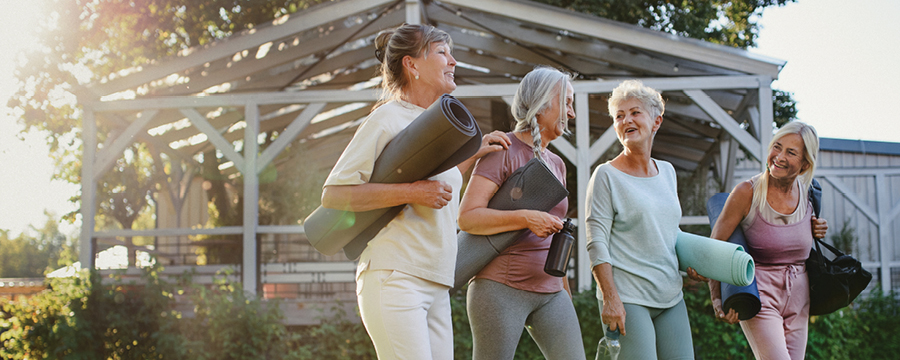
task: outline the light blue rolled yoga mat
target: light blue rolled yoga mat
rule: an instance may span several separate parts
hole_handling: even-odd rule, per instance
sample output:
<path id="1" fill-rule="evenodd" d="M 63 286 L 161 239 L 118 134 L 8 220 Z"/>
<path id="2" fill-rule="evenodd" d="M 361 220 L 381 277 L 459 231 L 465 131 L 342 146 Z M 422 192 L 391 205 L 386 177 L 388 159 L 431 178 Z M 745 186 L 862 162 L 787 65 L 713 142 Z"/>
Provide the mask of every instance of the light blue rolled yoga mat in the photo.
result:
<path id="1" fill-rule="evenodd" d="M 703 236 L 683 232 L 679 232 L 677 238 L 675 247 L 680 269 L 684 271 L 690 266 L 701 275 L 716 280 L 740 286 L 750 285 L 753 281 L 755 274 L 755 266 L 752 258 L 741 246 L 723 241 L 713 239 Z"/>

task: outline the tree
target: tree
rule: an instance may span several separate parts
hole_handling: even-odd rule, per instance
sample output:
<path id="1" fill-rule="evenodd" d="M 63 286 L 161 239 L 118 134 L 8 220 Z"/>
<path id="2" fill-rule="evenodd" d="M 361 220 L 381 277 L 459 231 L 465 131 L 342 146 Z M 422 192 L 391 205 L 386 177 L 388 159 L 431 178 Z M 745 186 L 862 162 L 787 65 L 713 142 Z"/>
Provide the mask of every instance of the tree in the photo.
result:
<path id="1" fill-rule="evenodd" d="M 9 236 L 9 231 L 0 229 L 0 278 L 21 277 L 42 277 L 47 273 L 59 267 L 72 264 L 77 258 L 77 244 L 69 240 L 59 229 L 55 214 L 45 212 L 46 220 L 42 228 L 29 227 L 29 231 L 24 232 L 13 238 Z"/>
<path id="2" fill-rule="evenodd" d="M 758 35 L 758 21 L 764 8 L 772 6 L 780 6 L 797 0 L 684 0 L 680 1 L 664 0 L 535 0 L 540 2 L 577 11 L 673 34 L 746 49 L 753 46 Z"/>

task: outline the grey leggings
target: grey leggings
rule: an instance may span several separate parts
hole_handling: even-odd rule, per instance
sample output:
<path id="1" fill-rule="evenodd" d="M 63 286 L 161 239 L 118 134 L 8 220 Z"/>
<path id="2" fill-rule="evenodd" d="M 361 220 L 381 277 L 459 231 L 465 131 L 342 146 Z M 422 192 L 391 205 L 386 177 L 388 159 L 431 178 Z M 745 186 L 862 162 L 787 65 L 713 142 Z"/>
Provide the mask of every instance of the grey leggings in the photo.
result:
<path id="1" fill-rule="evenodd" d="M 566 290 L 548 294 L 530 292 L 517 289 L 486 279 L 476 279 L 468 286 L 467 297 L 467 310 L 473 337 L 473 360 L 494 360 L 513 359 L 523 328 L 526 328 L 546 359 L 585 359 L 585 351 L 577 316 L 571 300 Z"/>
<path id="2" fill-rule="evenodd" d="M 646 360 L 652 359 L 681 360 L 694 359 L 690 325 L 684 300 L 682 299 L 679 303 L 668 309 L 652 308 L 628 303 L 622 304 L 626 313 L 625 328 L 627 335 L 620 337 L 621 349 L 619 360 L 629 360 L 633 359 Z M 602 314 L 602 302 L 600 302 L 600 311 Z M 604 329 L 609 325 L 604 324 Z"/>

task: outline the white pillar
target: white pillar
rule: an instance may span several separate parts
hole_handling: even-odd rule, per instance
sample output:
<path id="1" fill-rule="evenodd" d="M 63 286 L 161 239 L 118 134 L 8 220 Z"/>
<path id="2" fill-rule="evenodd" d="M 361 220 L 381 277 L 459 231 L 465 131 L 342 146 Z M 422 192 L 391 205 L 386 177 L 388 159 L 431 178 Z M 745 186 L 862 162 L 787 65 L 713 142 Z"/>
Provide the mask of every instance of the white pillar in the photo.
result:
<path id="1" fill-rule="evenodd" d="M 421 4 L 420 0 L 405 0 L 406 18 L 406 23 L 411 24 L 421 24 Z"/>
<path id="2" fill-rule="evenodd" d="M 769 143 L 772 139 L 775 128 L 774 119 L 773 94 L 771 87 L 772 79 L 769 77 L 759 76 L 759 120 L 760 118 L 759 135 L 760 147 L 758 157 L 761 164 L 761 171 L 765 171 Z"/>
<path id="3" fill-rule="evenodd" d="M 876 174 L 875 178 L 878 224 L 878 233 L 880 261 L 880 273 L 881 287 L 883 291 L 888 292 L 892 290 L 891 271 L 891 263 L 893 251 L 892 245 L 892 219 L 890 218 L 891 208 L 889 190 L 885 174 Z"/>
<path id="4" fill-rule="evenodd" d="M 591 156 L 589 104 L 587 91 L 575 94 L 576 120 L 576 158 L 577 204 L 578 228 L 576 246 L 578 258 L 577 262 L 578 266 L 576 272 L 578 290 L 582 291 L 590 289 L 592 281 L 592 276 L 590 266 L 590 260 L 586 248 L 586 210 L 585 205 L 588 201 L 586 192 L 590 177 L 593 160 Z"/>
<path id="5" fill-rule="evenodd" d="M 258 105 L 254 102 L 248 102 L 245 108 L 245 118 L 246 126 L 244 134 L 244 165 L 241 170 L 244 180 L 243 227 L 243 253 L 241 270 L 243 287 L 245 292 L 256 294 L 258 286 L 257 279 L 257 237 L 259 210 L 259 200 L 258 175 L 256 169 L 256 164 L 258 155 L 259 111 Z"/>
<path id="6" fill-rule="evenodd" d="M 83 131 L 82 135 L 83 147 L 83 151 L 81 175 L 82 176 L 81 183 L 82 190 L 81 199 L 81 205 L 82 223 L 79 250 L 79 259 L 82 268 L 93 269 L 95 256 L 94 257 L 93 237 L 95 225 L 96 199 L 97 188 L 94 173 L 95 156 L 97 147 L 97 138 L 96 133 L 97 129 L 95 115 L 92 109 L 85 107 L 84 116 L 82 122 Z"/>

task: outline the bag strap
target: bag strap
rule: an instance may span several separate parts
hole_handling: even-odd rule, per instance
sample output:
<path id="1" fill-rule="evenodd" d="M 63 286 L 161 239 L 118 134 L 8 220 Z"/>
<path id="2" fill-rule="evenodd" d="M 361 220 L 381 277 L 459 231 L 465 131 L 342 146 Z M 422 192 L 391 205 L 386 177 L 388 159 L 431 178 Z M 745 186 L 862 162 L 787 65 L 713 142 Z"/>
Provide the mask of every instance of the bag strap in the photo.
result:
<path id="1" fill-rule="evenodd" d="M 817 180 L 812 179 L 808 192 L 809 201 L 811 202 L 815 216 L 818 217 L 821 209 L 821 205 L 822 191 L 821 186 Z M 840 256 L 844 255 L 841 251 L 818 238 L 813 237 L 819 267 L 824 270 L 825 264 L 825 260 L 821 250 L 820 244 L 824 246 L 834 254 Z"/>
<path id="2" fill-rule="evenodd" d="M 821 209 L 821 205 L 822 191 L 821 186 L 817 180 L 813 179 L 809 187 L 808 192 L 809 200 L 812 204 L 815 216 L 818 217 Z"/>
<path id="3" fill-rule="evenodd" d="M 820 251 L 819 245 L 820 243 L 823 247 L 824 246 L 834 254 L 837 256 L 841 256 L 845 255 L 844 253 L 835 247 L 825 242 L 820 239 L 814 237 L 815 244 L 818 252 L 821 254 L 821 249 Z"/>

